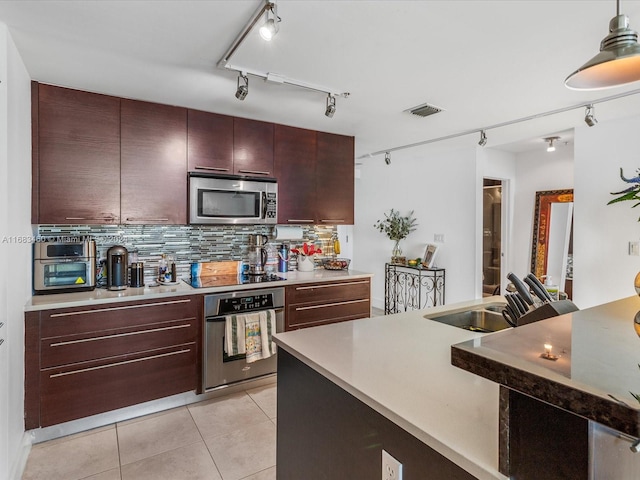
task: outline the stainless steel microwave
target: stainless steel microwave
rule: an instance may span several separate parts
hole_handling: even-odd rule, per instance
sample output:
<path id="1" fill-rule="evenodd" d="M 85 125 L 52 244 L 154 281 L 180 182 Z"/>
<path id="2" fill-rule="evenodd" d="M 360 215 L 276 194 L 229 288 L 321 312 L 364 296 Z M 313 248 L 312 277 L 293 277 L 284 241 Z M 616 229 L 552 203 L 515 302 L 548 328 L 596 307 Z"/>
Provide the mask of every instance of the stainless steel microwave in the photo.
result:
<path id="1" fill-rule="evenodd" d="M 39 242 L 34 244 L 33 285 L 34 293 L 38 294 L 93 290 L 96 282 L 96 245 L 94 240 L 83 240 L 79 238 L 76 240 L 64 241 Z"/>
<path id="2" fill-rule="evenodd" d="M 275 179 L 256 178 L 229 176 L 224 177 L 190 174 L 189 181 L 189 224 L 277 224 L 277 183 Z"/>

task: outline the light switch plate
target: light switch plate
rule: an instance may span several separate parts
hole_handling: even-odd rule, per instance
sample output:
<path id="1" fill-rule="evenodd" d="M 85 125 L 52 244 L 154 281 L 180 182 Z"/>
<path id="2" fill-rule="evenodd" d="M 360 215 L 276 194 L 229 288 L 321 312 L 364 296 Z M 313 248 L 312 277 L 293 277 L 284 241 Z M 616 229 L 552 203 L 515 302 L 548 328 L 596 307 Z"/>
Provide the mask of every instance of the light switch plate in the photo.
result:
<path id="1" fill-rule="evenodd" d="M 441 233 L 442 234 L 434 234 L 434 242 L 444 243 L 445 239 L 445 234 Z"/>
<path id="2" fill-rule="evenodd" d="M 629 255 L 632 256 L 640 256 L 640 242 L 636 241 L 630 241 L 629 244 Z"/>

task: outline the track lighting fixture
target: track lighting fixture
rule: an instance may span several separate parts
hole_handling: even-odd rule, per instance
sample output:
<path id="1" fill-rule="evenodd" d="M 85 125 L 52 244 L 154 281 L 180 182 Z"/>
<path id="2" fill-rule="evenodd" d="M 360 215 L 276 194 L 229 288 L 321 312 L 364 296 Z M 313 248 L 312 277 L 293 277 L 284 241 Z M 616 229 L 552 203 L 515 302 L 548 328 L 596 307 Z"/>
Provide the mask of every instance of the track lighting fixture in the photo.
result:
<path id="1" fill-rule="evenodd" d="M 235 94 L 236 98 L 240 100 L 244 100 L 248 94 L 248 76 L 244 74 L 240 71 L 237 80 L 237 89 Z M 241 85 L 241 78 L 243 82 Z"/>
<path id="2" fill-rule="evenodd" d="M 385 164 L 390 166 L 391 160 L 390 152 L 385 152 Z"/>
<path id="3" fill-rule="evenodd" d="M 334 116 L 336 109 L 336 100 L 335 96 L 331 95 L 331 93 L 329 93 L 327 97 L 325 115 L 330 118 Z"/>
<path id="4" fill-rule="evenodd" d="M 577 70 L 567 77 L 565 84 L 568 88 L 578 90 L 596 90 L 614 87 L 640 80 L 640 46 L 637 40 L 637 33 L 629 28 L 629 18 L 625 15 L 620 14 L 620 0 L 616 0 L 616 15 L 609 23 L 609 34 L 601 41 L 600 52 Z"/>
<path id="5" fill-rule="evenodd" d="M 487 138 L 486 134 L 484 130 L 481 130 L 480 135 L 480 139 L 478 143 L 478 145 L 483 147 L 485 146 L 487 142 Z"/>
<path id="6" fill-rule="evenodd" d="M 270 41 L 277 33 L 279 29 L 278 23 L 282 20 L 277 14 L 277 5 L 273 2 L 267 2 L 265 5 L 265 20 L 264 24 L 260 27 L 259 32 L 261 37 L 266 41 Z"/>
<path id="7" fill-rule="evenodd" d="M 548 142 L 547 152 L 554 152 L 556 149 L 554 142 L 560 139 L 560 137 L 554 136 L 552 137 L 548 137 L 544 139 L 547 143 Z"/>
<path id="8" fill-rule="evenodd" d="M 586 124 L 590 127 L 592 127 L 598 123 L 598 122 L 594 115 L 594 106 L 591 104 L 586 106 L 586 112 L 584 120 Z"/>

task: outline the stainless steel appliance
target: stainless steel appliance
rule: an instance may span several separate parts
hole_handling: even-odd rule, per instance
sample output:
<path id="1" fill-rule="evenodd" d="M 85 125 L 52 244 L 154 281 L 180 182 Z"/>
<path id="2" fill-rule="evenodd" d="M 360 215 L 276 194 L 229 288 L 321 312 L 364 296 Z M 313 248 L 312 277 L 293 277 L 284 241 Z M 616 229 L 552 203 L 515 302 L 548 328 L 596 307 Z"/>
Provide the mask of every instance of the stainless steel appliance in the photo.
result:
<path id="1" fill-rule="evenodd" d="M 275 224 L 277 220 L 277 184 L 275 179 L 255 178 L 232 176 L 220 177 L 197 174 L 190 174 L 189 181 L 189 224 Z"/>
<path id="2" fill-rule="evenodd" d="M 203 368 L 203 386 L 205 390 L 276 373 L 277 355 L 248 364 L 245 355 L 228 356 L 224 351 L 225 331 L 225 315 L 254 312 L 262 310 L 274 309 L 276 313 L 276 332 L 282 332 L 284 328 L 284 288 L 272 288 L 268 289 L 247 290 L 210 295 L 205 296 L 204 314 L 206 323 Z"/>
<path id="3" fill-rule="evenodd" d="M 268 274 L 266 273 L 262 275 L 250 275 L 246 274 L 236 275 L 216 275 L 200 277 L 193 277 L 190 279 L 182 279 L 189 284 L 194 288 L 206 288 L 226 286 L 264 283 L 276 281 L 284 281 L 284 278 L 273 274 Z"/>
<path id="4" fill-rule="evenodd" d="M 128 252 L 126 248 L 122 246 L 111 246 L 107 252 L 107 288 L 110 290 L 122 290 L 127 288 L 128 280 Z"/>
<path id="5" fill-rule="evenodd" d="M 39 242 L 34 244 L 33 287 L 35 294 L 61 293 L 75 291 L 94 290 L 96 281 L 96 243 L 92 240 L 83 240 L 79 238 L 68 241 Z"/>
<path id="6" fill-rule="evenodd" d="M 251 234 L 249 237 L 248 265 L 249 269 L 248 273 L 251 275 L 263 275 L 265 272 L 265 266 L 267 262 L 267 251 L 265 247 L 268 242 L 268 238 L 266 235 L 256 234 Z"/>

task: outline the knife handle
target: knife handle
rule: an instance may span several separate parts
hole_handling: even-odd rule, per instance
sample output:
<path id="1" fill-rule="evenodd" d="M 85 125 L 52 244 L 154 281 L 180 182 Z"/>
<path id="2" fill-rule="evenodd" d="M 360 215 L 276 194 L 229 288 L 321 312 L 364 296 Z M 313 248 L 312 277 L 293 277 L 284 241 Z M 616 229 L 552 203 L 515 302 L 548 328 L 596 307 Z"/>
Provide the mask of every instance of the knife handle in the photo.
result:
<path id="1" fill-rule="evenodd" d="M 546 289 L 540 281 L 531 273 L 529 273 L 524 280 L 531 288 L 538 297 L 544 302 L 550 302 L 553 300 L 549 294 Z"/>
<path id="2" fill-rule="evenodd" d="M 534 304 L 533 298 L 532 298 L 526 285 L 514 274 L 511 272 L 506 276 L 514 285 L 517 291 L 527 304 L 533 306 Z"/>

